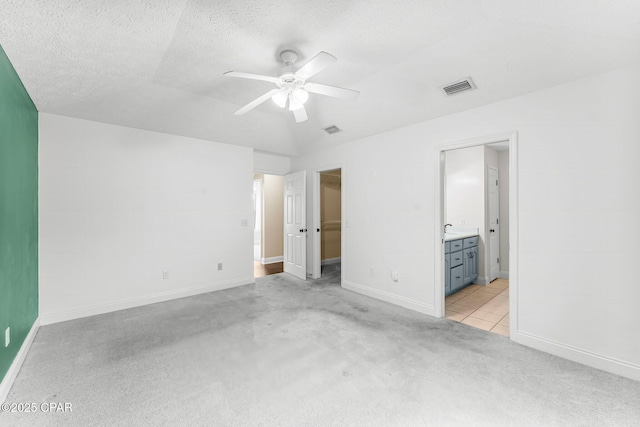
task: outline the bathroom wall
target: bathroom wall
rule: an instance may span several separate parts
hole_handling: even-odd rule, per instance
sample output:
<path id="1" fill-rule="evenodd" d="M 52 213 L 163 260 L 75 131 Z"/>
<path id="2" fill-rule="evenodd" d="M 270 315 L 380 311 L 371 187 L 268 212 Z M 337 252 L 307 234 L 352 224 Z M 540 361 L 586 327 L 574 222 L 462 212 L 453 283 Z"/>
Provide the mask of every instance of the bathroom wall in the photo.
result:
<path id="1" fill-rule="evenodd" d="M 477 283 L 487 283 L 485 263 L 486 253 L 485 224 L 485 191 L 486 183 L 485 174 L 486 167 L 484 146 L 473 147 L 453 150 L 445 152 L 445 224 L 449 223 L 455 226 L 460 226 L 477 228 L 479 233 L 478 246 L 478 276 Z"/>

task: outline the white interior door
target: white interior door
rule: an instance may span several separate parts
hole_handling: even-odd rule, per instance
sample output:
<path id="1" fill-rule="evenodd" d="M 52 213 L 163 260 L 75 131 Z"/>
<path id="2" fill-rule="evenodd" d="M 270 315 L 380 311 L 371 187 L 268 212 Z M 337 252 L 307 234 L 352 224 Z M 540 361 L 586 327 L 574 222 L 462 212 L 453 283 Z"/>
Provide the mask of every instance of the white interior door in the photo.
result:
<path id="1" fill-rule="evenodd" d="M 306 281 L 306 236 L 307 232 L 306 223 L 306 171 L 302 171 L 285 176 L 284 185 L 285 201 L 284 209 L 285 213 L 284 218 L 284 271 Z"/>
<path id="2" fill-rule="evenodd" d="M 499 277 L 500 266 L 499 259 L 499 244 L 500 240 L 499 233 L 499 190 L 498 169 L 492 166 L 488 166 L 488 180 L 487 184 L 488 192 L 488 222 L 489 228 L 488 239 L 489 243 L 488 247 L 489 271 L 489 281 L 493 281 Z"/>

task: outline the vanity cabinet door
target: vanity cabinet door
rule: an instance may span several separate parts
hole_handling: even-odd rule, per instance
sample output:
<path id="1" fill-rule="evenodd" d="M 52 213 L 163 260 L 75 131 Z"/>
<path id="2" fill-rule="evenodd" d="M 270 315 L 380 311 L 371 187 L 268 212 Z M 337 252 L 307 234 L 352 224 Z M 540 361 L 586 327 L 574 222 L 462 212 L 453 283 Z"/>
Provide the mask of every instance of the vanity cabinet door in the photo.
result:
<path id="1" fill-rule="evenodd" d="M 478 276 L 477 247 L 473 247 L 464 250 L 463 258 L 464 276 L 464 284 L 466 285 L 472 283 Z"/>
<path id="2" fill-rule="evenodd" d="M 478 277 L 478 250 L 477 246 L 470 249 L 472 255 L 471 270 L 471 282 L 475 281 Z"/>

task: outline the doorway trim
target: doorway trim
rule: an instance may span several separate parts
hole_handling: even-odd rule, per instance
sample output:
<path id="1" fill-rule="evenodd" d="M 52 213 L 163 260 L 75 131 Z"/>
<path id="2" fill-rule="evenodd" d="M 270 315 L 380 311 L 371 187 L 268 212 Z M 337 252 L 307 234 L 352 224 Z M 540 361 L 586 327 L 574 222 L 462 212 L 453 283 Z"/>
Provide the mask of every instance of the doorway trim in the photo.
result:
<path id="1" fill-rule="evenodd" d="M 320 182 L 320 173 L 334 170 L 341 169 L 341 239 L 341 252 L 340 250 L 342 271 L 341 278 L 341 287 L 343 283 L 345 259 L 344 255 L 345 239 L 344 225 L 345 223 L 345 188 L 344 183 L 345 169 L 343 163 L 334 163 L 313 169 L 312 185 L 313 185 L 313 220 L 312 259 L 312 268 L 311 277 L 318 280 L 321 276 L 321 238 L 319 230 L 321 229 Z"/>
<path id="2" fill-rule="evenodd" d="M 444 279 L 444 190 L 444 152 L 456 149 L 487 145 L 494 143 L 508 141 L 509 147 L 509 296 L 509 338 L 513 340 L 518 330 L 518 217 L 519 213 L 518 202 L 518 131 L 512 131 L 503 133 L 470 139 L 442 143 L 435 146 L 434 158 L 436 175 L 435 184 L 435 208 L 434 249 L 435 259 L 434 272 L 435 276 L 434 297 L 436 317 L 444 317 L 445 312 Z"/>

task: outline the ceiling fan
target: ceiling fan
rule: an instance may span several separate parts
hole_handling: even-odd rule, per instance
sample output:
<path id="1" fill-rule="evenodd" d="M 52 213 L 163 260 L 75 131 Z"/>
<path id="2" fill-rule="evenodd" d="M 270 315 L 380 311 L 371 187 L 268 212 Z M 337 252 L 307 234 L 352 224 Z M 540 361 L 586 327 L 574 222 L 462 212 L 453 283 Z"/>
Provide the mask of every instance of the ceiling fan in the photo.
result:
<path id="1" fill-rule="evenodd" d="M 264 94 L 236 111 L 234 115 L 242 115 L 271 98 L 277 106 L 293 112 L 296 122 L 302 122 L 308 119 L 304 104 L 308 100 L 309 92 L 344 99 L 355 99 L 359 95 L 359 91 L 321 84 L 306 81 L 335 62 L 337 58 L 325 52 L 320 52 L 297 71 L 293 72 L 293 66 L 297 59 L 297 54 L 291 50 L 284 50 L 279 54 L 285 65 L 284 71 L 276 77 L 233 71 L 225 72 L 225 76 L 258 80 L 274 83 L 277 87 Z"/>

